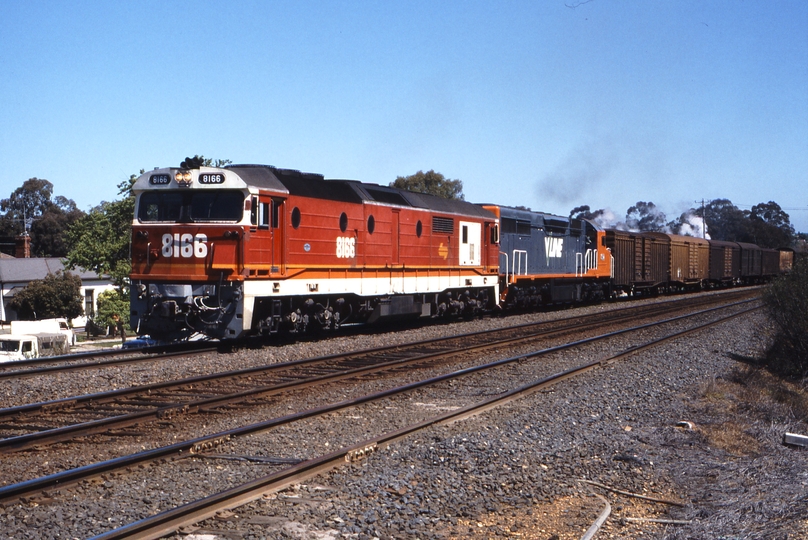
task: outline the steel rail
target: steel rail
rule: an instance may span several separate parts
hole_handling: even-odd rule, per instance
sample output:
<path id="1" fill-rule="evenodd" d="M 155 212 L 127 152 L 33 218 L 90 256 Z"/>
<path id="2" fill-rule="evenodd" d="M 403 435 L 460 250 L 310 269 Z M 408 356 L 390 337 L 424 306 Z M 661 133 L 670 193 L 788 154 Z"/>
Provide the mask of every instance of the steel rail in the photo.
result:
<path id="1" fill-rule="evenodd" d="M 174 508 L 93 537 L 89 540 L 152 540 L 173 532 L 180 528 L 213 516 L 219 511 L 235 508 L 252 501 L 268 493 L 272 493 L 342 465 L 362 458 L 412 434 L 434 426 L 459 421 L 535 393 L 557 383 L 614 362 L 621 358 L 674 339 L 721 324 L 760 308 L 756 307 L 697 327 L 674 333 L 603 359 L 587 363 L 529 383 L 485 400 L 358 443 L 235 487 Z"/>
<path id="2" fill-rule="evenodd" d="M 80 467 L 11 485 L 0 487 L 0 502 L 31 496 L 46 490 L 63 487 L 103 474 L 144 463 L 162 459 L 181 458 L 211 449 L 231 439 L 269 430 L 279 426 L 375 401 L 456 378 L 517 362 L 558 352 L 689 317 L 682 315 L 669 320 L 648 323 L 632 328 L 623 329 L 528 353 L 458 370 L 452 372 L 356 398 L 318 407 L 257 423 L 130 455 Z M 552 377 L 559 380 L 586 368 L 592 369 L 605 361 L 598 360 Z M 755 307 L 709 324 L 714 325 L 761 308 Z M 456 411 L 451 418 L 466 418 Z M 698 312 L 689 316 L 698 316 L 704 312 Z M 706 311 L 714 311 L 721 308 L 714 308 Z M 683 332 L 671 335 L 677 337 Z M 527 392 L 523 388 L 519 393 Z"/>
<path id="3" fill-rule="evenodd" d="M 242 402 L 261 397 L 266 397 L 295 389 L 300 389 L 344 379 L 388 370 L 407 364 L 412 364 L 465 353 L 548 337 L 573 330 L 579 331 L 606 324 L 612 324 L 639 317 L 647 317 L 647 314 L 632 315 L 606 322 L 592 321 L 574 326 L 544 331 L 536 335 L 511 337 L 444 351 L 426 353 L 362 366 L 307 378 L 261 386 L 225 395 L 187 401 L 65 426 L 7 438 L 0 440 L 0 454 L 24 450 L 34 447 L 68 441 L 79 437 L 106 432 L 116 428 L 123 428 L 156 420 L 165 419 Z M 203 381 L 211 380 L 214 376 L 201 376 L 176 383 L 159 383 L 76 398 L 67 398 L 44 404 L 36 404 L 0 410 L 0 417 L 42 411 L 62 410 L 80 403 L 95 403 L 136 394 L 141 395 L 161 388 L 184 387 Z M 754 301 L 745 300 L 735 303 L 697 312 L 704 313 Z M 229 379 L 233 377 L 231 372 L 214 378 Z M 250 368 L 247 372 L 255 374 L 257 368 Z M 285 364 L 276 364 L 270 367 L 277 369 Z M 695 316 L 688 314 L 680 317 Z"/>
<path id="4" fill-rule="evenodd" d="M 123 352 L 119 350 L 99 351 L 83 354 L 56 356 L 4 363 L 0 363 L 0 367 L 7 368 L 55 363 L 66 360 L 79 360 L 83 358 L 91 358 L 113 356 L 117 356 L 118 358 L 70 364 L 66 364 L 30 369 L 19 369 L 4 371 L 0 371 L 0 379 L 19 379 L 82 370 L 145 362 L 152 362 L 193 353 L 217 352 L 218 348 L 207 345 L 201 346 L 181 347 L 177 345 L 169 346 L 177 350 L 166 351 L 167 347 L 135 349 L 131 352 Z"/>
<path id="5" fill-rule="evenodd" d="M 206 342 L 192 342 L 149 347 L 129 351 L 119 350 L 104 350 L 0 363 L 0 380 L 48 375 L 57 373 L 151 361 L 159 361 L 166 358 L 171 358 L 191 352 L 214 352 L 229 344 L 221 341 L 217 346 L 211 346 Z M 28 369 L 17 369 L 37 365 L 52 364 L 63 361 L 80 360 L 84 358 L 96 358 L 110 356 L 120 356 L 112 359 Z M 712 296 L 702 297 L 673 299 L 653 304 L 653 306 L 666 305 L 702 301 L 709 302 Z M 724 292 L 722 296 L 732 297 L 752 294 L 748 289 Z M 559 321 L 547 321 L 543 323 L 526 323 L 509 327 L 514 329 L 525 326 L 571 320 L 581 316 L 573 316 Z M 644 309 L 650 306 L 632 306 L 610 310 L 610 313 Z M 582 317 L 587 318 L 604 314 L 590 314 Z M 648 310 L 656 309 L 652 307 Z"/>
<path id="6" fill-rule="evenodd" d="M 446 337 L 438 337 L 416 342 L 365 349 L 348 353 L 341 353 L 218 373 L 159 383 L 154 383 L 81 396 L 76 396 L 0 409 L 0 418 L 30 413 L 42 410 L 62 410 L 71 406 L 93 402 L 104 402 L 124 396 L 130 396 L 173 387 L 189 386 L 217 379 L 228 379 L 253 376 L 261 372 L 334 360 L 352 355 L 356 357 L 362 355 L 381 354 L 410 347 L 420 347 L 445 342 L 475 338 L 533 327 L 539 327 L 556 323 L 569 323 L 568 327 L 547 331 L 577 330 L 592 324 L 586 321 L 598 319 L 599 323 L 619 322 L 642 316 L 650 316 L 663 314 L 675 309 L 685 307 L 692 308 L 700 305 L 714 303 L 715 297 L 702 298 L 698 302 L 688 303 L 693 299 L 667 301 L 654 304 L 652 309 L 644 310 L 635 313 L 636 307 L 621 308 L 602 313 L 578 316 L 553 321 L 533 322 L 479 332 L 462 334 Z M 31 376 L 43 373 L 37 369 L 24 373 Z M 738 291 L 730 296 L 745 296 Z M 614 315 L 613 321 L 602 319 Z M 683 302 L 687 305 L 681 306 L 675 305 Z M 103 367 L 95 364 L 87 367 Z M 50 371 L 58 371 L 57 367 Z M 0 373 L 0 379 L 5 374 Z"/>

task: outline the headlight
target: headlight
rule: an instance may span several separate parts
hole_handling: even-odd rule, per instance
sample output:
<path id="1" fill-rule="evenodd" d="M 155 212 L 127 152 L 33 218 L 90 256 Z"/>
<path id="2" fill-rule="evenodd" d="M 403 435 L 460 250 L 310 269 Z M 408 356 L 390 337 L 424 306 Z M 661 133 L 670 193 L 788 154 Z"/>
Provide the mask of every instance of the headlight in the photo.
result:
<path id="1" fill-rule="evenodd" d="M 188 170 L 183 171 L 179 171 L 175 173 L 175 179 L 179 187 L 186 188 L 190 187 L 192 178 L 192 173 Z"/>

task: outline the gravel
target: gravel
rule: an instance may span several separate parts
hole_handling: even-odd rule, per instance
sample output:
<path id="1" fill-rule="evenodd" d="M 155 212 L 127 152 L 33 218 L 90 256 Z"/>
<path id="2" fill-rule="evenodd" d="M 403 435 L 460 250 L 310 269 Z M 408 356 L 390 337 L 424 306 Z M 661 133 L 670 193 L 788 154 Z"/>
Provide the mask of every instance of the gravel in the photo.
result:
<path id="1" fill-rule="evenodd" d="M 672 342 L 472 418 L 423 432 L 387 447 L 364 459 L 201 523 L 171 538 L 362 538 L 439 538 L 484 537 L 579 538 L 604 508 L 580 479 L 592 480 L 628 492 L 684 502 L 684 507 L 652 503 L 592 488 L 610 500 L 613 512 L 597 538 L 786 538 L 806 535 L 806 451 L 781 445 L 784 431 L 808 432 L 795 407 L 739 403 L 745 396 L 742 358 L 757 358 L 769 343 L 770 324 L 761 314 L 747 315 L 701 335 L 699 340 Z M 0 529 L 10 538 L 82 538 L 273 471 L 281 466 L 259 458 L 307 458 L 456 406 L 458 396 L 472 403 L 518 380 L 532 380 L 554 371 L 562 356 L 542 363 L 521 363 L 484 379 L 472 379 L 449 398 L 447 388 L 424 389 L 413 396 L 333 414 L 328 418 L 227 443 L 216 449 L 217 455 L 187 459 L 99 479 L 45 498 L 0 507 Z M 512 318 L 474 321 L 392 334 L 364 335 L 275 347 L 268 352 L 242 351 L 230 355 L 201 357 L 193 365 L 194 374 L 285 360 L 434 335 L 476 331 L 520 322 Z M 306 408 L 325 398 L 354 393 L 356 384 L 347 382 L 314 396 L 307 394 L 240 413 L 239 422 Z M 142 368 L 121 367 L 88 377 L 65 377 L 65 396 L 85 392 L 81 388 L 107 388 L 99 379 L 127 385 L 145 376 Z M 39 466 L 54 471 L 79 463 L 67 445 L 40 451 Z M 23 381 L 8 401 L 57 391 L 45 381 Z M 125 437 L 113 445 L 104 437 L 96 440 L 119 451 L 153 443 L 146 435 Z M 594 345 L 572 357 L 572 363 L 603 356 L 609 348 L 624 349 L 625 342 L 612 345 Z M 186 363 L 146 372 L 150 381 L 190 370 Z M 229 413 L 204 417 L 206 433 L 233 421 Z M 688 526 L 626 521 L 634 517 L 689 521 Z M 532 320 L 568 315 L 562 311 L 521 317 Z M 390 385 L 390 380 L 366 383 L 361 390 Z M 164 427 L 170 436 L 183 426 L 168 423 Z M 610 309 L 606 304 L 583 311 Z M 693 428 L 676 426 L 686 420 Z M 4 455 L 4 467 L 13 465 Z"/>

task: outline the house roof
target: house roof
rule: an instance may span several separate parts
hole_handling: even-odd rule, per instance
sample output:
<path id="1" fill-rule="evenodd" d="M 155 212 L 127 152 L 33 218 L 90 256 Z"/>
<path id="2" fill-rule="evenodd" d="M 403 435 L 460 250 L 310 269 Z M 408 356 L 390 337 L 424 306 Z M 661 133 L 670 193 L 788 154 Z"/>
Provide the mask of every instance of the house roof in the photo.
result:
<path id="1" fill-rule="evenodd" d="M 4 294 L 3 295 L 4 298 L 11 298 L 24 289 L 24 287 L 20 286 L 14 286 L 8 291 Z"/>
<path id="2" fill-rule="evenodd" d="M 0 283 L 9 283 L 14 282 L 27 283 L 34 280 L 43 279 L 49 274 L 64 270 L 64 265 L 61 258 L 51 257 L 49 258 L 0 258 Z M 69 271 L 71 273 L 79 276 L 83 281 L 88 280 L 97 280 L 104 279 L 95 272 L 77 268 Z"/>

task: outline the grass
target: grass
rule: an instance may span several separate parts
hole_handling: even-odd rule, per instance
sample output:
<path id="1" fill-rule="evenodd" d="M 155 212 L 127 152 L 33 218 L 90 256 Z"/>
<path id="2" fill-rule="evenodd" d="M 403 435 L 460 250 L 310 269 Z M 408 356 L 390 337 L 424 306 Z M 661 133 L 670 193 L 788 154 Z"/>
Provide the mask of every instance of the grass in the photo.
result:
<path id="1" fill-rule="evenodd" d="M 711 445 L 735 455 L 757 455 L 762 447 L 756 435 L 761 431 L 755 428 L 761 424 L 799 425 L 804 429 L 808 419 L 808 393 L 804 384 L 781 378 L 762 368 L 750 366 L 738 366 L 725 378 L 717 377 L 703 384 L 699 390 L 701 404 L 711 421 L 697 426 Z"/>

